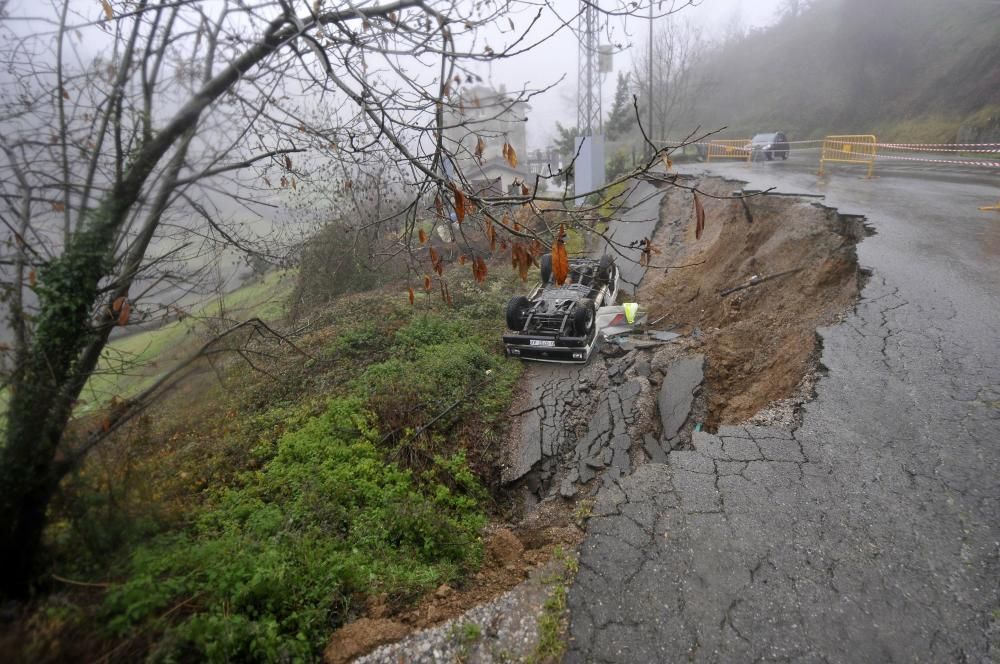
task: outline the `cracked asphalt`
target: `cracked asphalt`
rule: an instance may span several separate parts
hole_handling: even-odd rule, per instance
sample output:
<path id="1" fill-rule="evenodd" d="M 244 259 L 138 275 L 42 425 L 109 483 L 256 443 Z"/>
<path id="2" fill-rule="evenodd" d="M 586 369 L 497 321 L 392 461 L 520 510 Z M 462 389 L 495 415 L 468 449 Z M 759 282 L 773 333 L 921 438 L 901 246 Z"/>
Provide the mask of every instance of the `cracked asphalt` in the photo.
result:
<path id="1" fill-rule="evenodd" d="M 631 474 L 605 483 L 598 494 L 580 557 L 580 571 L 569 594 L 571 640 L 566 662 L 782 661 L 829 662 L 987 662 L 1000 660 L 1000 217 L 975 208 L 996 200 L 996 180 L 939 182 L 894 176 L 865 181 L 852 171 L 837 171 L 822 182 L 801 168 L 752 168 L 736 164 L 711 168 L 713 173 L 748 181 L 748 188 L 826 195 L 824 202 L 843 213 L 864 215 L 877 234 L 858 245 L 860 264 L 872 271 L 856 309 L 839 324 L 819 331 L 823 342 L 821 362 L 827 370 L 796 431 L 757 427 L 722 427 L 716 434 L 694 433 L 694 450 L 669 452 L 664 463 L 643 463 Z"/>

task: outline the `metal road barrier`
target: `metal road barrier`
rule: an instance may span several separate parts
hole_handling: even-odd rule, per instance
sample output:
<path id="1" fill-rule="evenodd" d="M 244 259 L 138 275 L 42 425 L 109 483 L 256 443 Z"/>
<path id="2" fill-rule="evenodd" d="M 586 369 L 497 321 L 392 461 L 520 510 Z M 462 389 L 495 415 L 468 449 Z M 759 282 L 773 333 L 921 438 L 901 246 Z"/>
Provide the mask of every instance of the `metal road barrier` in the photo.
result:
<path id="1" fill-rule="evenodd" d="M 744 160 L 749 162 L 752 154 L 749 146 L 751 142 L 750 139 L 715 139 L 708 142 L 707 156 L 706 160 L 710 163 L 713 159 L 735 159 Z"/>
<path id="2" fill-rule="evenodd" d="M 860 163 L 868 165 L 867 177 L 872 178 L 874 164 L 876 156 L 876 137 L 872 135 L 833 135 L 824 137 L 820 161 L 819 175 L 823 175 L 825 162 L 852 163 Z"/>
<path id="3" fill-rule="evenodd" d="M 874 162 L 932 170 L 985 169 L 1000 171 L 1000 143 L 880 143 L 871 135 L 832 135 L 820 140 L 809 140 L 787 141 L 792 148 L 791 155 L 814 151 L 821 151 L 820 172 L 822 176 L 824 161 L 868 164 L 868 177 L 872 176 Z M 682 145 L 695 145 L 708 161 L 726 159 L 752 159 L 748 149 L 749 141 L 720 139 L 689 142 L 690 137 L 684 139 L 662 139 L 656 143 L 663 148 Z M 992 211 L 997 206 L 988 206 Z"/>

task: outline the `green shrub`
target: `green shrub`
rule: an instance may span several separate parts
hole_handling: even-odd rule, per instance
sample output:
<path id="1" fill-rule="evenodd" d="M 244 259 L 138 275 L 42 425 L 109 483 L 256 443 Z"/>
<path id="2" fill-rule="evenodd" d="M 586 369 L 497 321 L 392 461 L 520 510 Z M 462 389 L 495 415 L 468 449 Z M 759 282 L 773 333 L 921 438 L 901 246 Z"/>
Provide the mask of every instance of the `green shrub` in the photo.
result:
<path id="1" fill-rule="evenodd" d="M 160 538 L 138 549 L 132 559 L 130 578 L 110 593 L 105 603 L 111 629 L 122 636 L 141 623 L 165 630 L 151 654 L 155 660 L 260 661 L 316 657 L 331 630 L 348 618 L 356 597 L 374 593 L 411 596 L 459 576 L 479 563 L 482 549 L 478 534 L 486 521 L 480 509 L 481 489 L 460 455 L 436 460 L 433 468 L 420 476 L 384 461 L 375 446 L 377 434 L 359 399 L 332 400 L 327 411 L 280 437 L 274 457 L 239 488 L 222 489 L 214 506 L 204 512 L 186 533 Z"/>

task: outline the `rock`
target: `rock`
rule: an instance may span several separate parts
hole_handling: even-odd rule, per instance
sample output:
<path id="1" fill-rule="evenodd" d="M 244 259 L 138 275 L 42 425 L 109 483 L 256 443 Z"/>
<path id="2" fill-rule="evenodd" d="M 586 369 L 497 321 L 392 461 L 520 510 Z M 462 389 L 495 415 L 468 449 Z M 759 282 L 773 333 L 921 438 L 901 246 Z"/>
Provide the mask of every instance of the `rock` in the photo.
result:
<path id="1" fill-rule="evenodd" d="M 584 464 L 588 467 L 595 469 L 601 469 L 606 465 L 600 457 L 594 456 L 586 459 Z M 582 469 L 581 474 L 582 476 Z"/>
<path id="2" fill-rule="evenodd" d="M 443 584 L 439 586 L 435 592 L 435 598 L 442 599 L 446 598 L 451 595 L 453 591 L 451 587 L 447 584 Z"/>
<path id="3" fill-rule="evenodd" d="M 490 558 L 498 563 L 510 563 L 519 560 L 524 550 L 524 546 L 516 536 L 508 529 L 500 529 L 491 536 L 486 545 L 486 553 Z"/>
<path id="4" fill-rule="evenodd" d="M 601 460 L 604 466 L 610 465 L 612 461 L 613 455 L 613 450 L 610 448 L 605 448 L 602 452 Z"/>
<path id="5" fill-rule="evenodd" d="M 568 499 L 576 495 L 578 490 L 574 482 L 567 477 L 562 480 L 559 491 L 561 496 Z"/>

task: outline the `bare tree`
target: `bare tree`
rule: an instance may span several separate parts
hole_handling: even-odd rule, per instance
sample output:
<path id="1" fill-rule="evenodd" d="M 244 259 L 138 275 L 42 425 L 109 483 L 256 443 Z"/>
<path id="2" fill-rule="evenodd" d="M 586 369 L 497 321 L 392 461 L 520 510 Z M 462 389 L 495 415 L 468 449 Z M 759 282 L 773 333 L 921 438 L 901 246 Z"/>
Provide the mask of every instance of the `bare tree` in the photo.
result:
<path id="1" fill-rule="evenodd" d="M 212 256 L 218 244 L 281 262 L 300 237 L 276 227 L 290 192 L 334 176 L 343 185 L 394 164 L 392 184 L 403 201 L 383 218 L 402 220 L 398 251 L 413 253 L 415 220 L 429 212 L 441 220 L 475 208 L 489 223 L 487 231 L 507 233 L 515 241 L 539 240 L 500 212 L 511 205 L 532 206 L 537 199 L 534 185 L 497 202 L 473 196 L 460 169 L 446 173 L 448 124 L 474 63 L 508 58 L 544 43 L 554 32 L 576 24 L 563 3 L 531 1 L 395 0 L 391 1 L 219 0 L 105 0 L 92 4 L 58 0 L 32 15 L 14 15 L 0 4 L 0 154 L 0 221 L 7 237 L 0 267 L 10 335 L 5 347 L 7 418 L 0 460 L 0 592 L 15 596 L 29 589 L 49 502 L 59 482 L 102 439 L 101 432 L 67 433 L 77 400 L 115 328 L 163 315 L 172 301 L 212 276 Z M 644 4 L 620 1 L 604 13 L 643 16 Z M 102 423 L 106 433 L 127 417 L 128 407 L 113 412 Z M 527 101 L 536 91 L 524 89 L 509 94 L 514 102 Z M 339 165 L 336 175 L 322 169 L 333 161 Z"/>
<path id="2" fill-rule="evenodd" d="M 656 141 L 669 137 L 679 121 L 689 115 L 697 98 L 700 86 L 696 65 L 704 53 L 706 45 L 700 30 L 689 22 L 672 17 L 661 22 L 661 27 L 653 34 L 652 64 L 651 68 L 648 44 L 640 48 L 638 55 L 633 61 L 631 73 L 629 79 L 640 102 L 640 118 L 647 117 L 650 71 L 652 76 L 653 126 L 645 128 Z"/>

